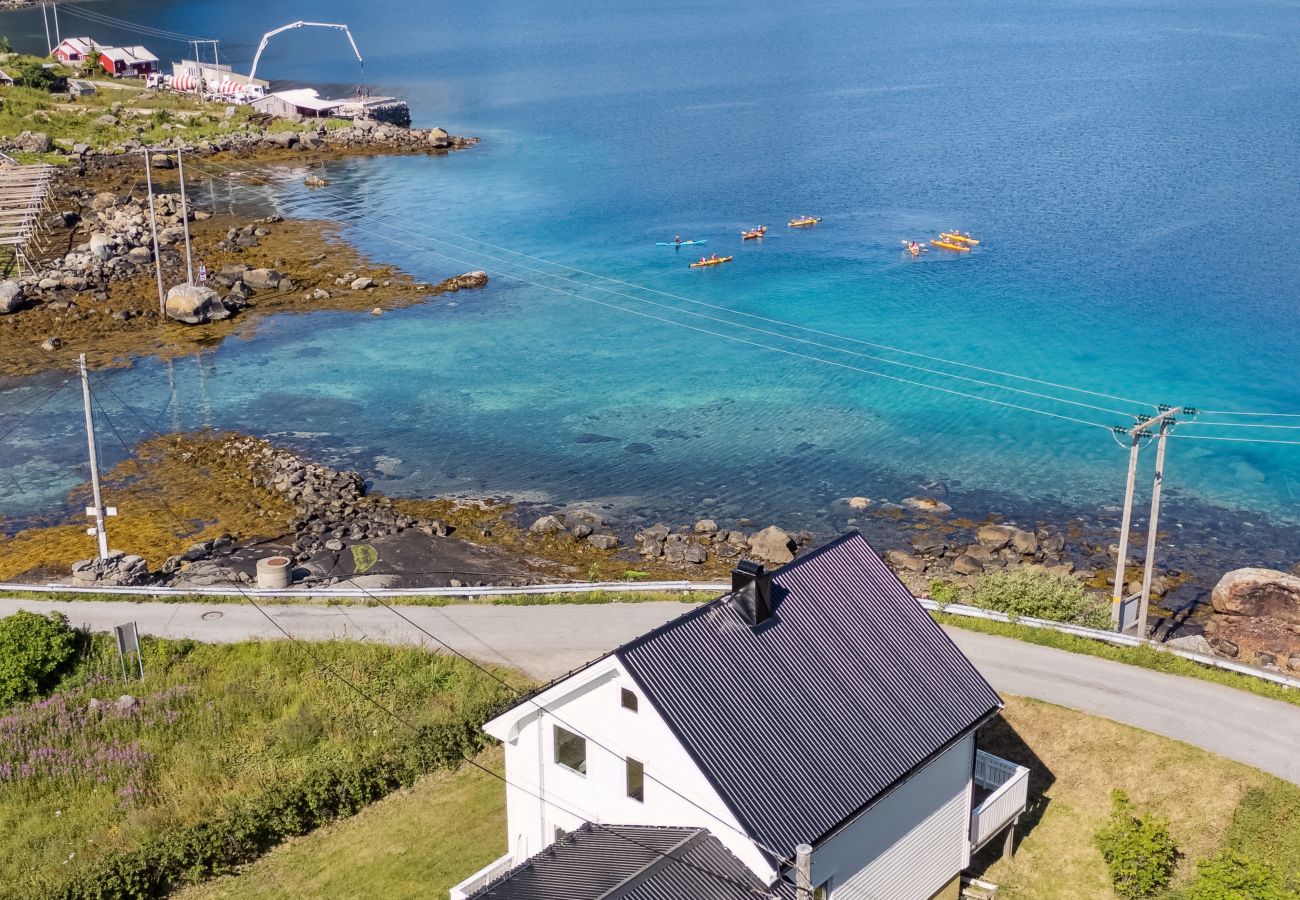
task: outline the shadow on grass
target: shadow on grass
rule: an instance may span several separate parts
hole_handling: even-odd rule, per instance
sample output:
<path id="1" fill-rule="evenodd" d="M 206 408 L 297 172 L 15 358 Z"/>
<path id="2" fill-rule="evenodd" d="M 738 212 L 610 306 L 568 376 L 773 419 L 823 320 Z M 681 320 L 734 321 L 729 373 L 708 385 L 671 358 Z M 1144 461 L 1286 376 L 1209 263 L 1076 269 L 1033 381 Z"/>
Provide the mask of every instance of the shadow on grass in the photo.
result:
<path id="1" fill-rule="evenodd" d="M 1020 846 L 1025 838 L 1040 822 L 1051 801 L 1046 794 L 1056 779 L 1053 773 L 1009 722 L 999 716 L 978 730 L 976 742 L 977 748 L 1029 769 L 1028 803 L 1015 828 L 1013 851 Z M 979 878 L 1003 856 L 1005 830 L 995 837 L 971 859 L 967 872 Z"/>

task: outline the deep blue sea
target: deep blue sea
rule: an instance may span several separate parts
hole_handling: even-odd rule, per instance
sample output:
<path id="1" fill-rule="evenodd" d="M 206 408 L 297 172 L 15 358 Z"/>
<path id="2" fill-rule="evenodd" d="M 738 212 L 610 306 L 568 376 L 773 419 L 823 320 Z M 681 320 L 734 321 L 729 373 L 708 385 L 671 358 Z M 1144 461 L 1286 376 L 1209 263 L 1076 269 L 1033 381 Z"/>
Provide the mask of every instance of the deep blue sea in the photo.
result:
<path id="1" fill-rule="evenodd" d="M 269 175 L 283 185 L 266 196 L 285 213 L 340 219 L 363 250 L 430 281 L 478 267 L 494 274 L 490 287 L 382 316 L 333 312 L 277 318 L 196 358 L 106 373 L 105 410 L 127 444 L 149 433 L 117 397 L 159 428 L 230 427 L 271 435 L 358 466 L 389 493 L 503 493 L 555 502 L 599 498 L 665 514 L 703 510 L 824 527 L 832 499 L 852 494 L 889 499 L 943 490 L 958 512 L 976 516 L 1020 502 L 1054 510 L 1100 511 L 1121 501 L 1127 454 L 1106 429 L 1164 402 L 1226 412 L 1300 413 L 1300 4 L 1293 2 L 888 2 L 536 3 L 390 0 L 204 4 L 124 0 L 84 8 L 170 31 L 222 40 L 223 60 L 245 67 L 262 32 L 298 18 L 349 23 L 364 54 L 367 86 L 409 99 L 416 124 L 481 136 L 478 148 L 448 156 L 361 159 L 329 164 L 330 188 L 309 193 L 298 170 Z M 1199 420 L 1284 427 L 1179 426 L 1170 442 L 1165 486 L 1175 518 L 1244 509 L 1272 523 L 1300 520 L 1300 445 L 1198 440 L 1193 436 L 1300 441 L 1300 420 L 1202 413 Z M 76 391 L 63 391 L 0 448 L 0 513 L 19 517 L 51 510 L 84 475 Z M 272 39 L 258 74 L 350 92 L 360 74 L 341 34 L 303 29 Z M 51 377 L 0 382 L 0 434 L 44 395 Z M 913 261 L 899 245 L 953 227 L 976 234 L 981 246 L 961 257 L 936 249 Z M 714 271 L 687 268 L 690 251 L 654 246 L 677 235 L 710 240 L 706 250 L 737 257 Z M 0 15 L 0 28 L 20 47 L 44 49 L 39 12 Z M 133 35 L 77 20 L 66 6 L 61 30 L 119 42 Z M 218 181 L 210 189 L 221 204 L 245 203 L 255 191 Z M 183 43 L 135 36 L 163 58 L 187 52 Z M 825 217 L 816 229 L 788 229 L 786 219 L 805 212 Z M 762 223 L 772 227 L 765 241 L 741 243 L 738 231 Z M 123 453 L 107 434 L 107 463 Z"/>

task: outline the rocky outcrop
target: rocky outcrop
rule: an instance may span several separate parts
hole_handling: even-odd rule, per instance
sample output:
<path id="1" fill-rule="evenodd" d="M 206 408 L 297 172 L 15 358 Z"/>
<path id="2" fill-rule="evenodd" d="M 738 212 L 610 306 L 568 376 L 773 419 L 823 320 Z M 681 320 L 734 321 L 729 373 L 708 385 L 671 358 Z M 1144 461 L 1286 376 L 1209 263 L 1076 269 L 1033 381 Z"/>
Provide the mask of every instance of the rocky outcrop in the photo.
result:
<path id="1" fill-rule="evenodd" d="M 22 285 L 18 281 L 12 280 L 0 281 L 0 315 L 13 313 L 22 309 L 25 304 L 25 296 Z"/>
<path id="2" fill-rule="evenodd" d="M 1205 630 L 1205 636 L 1215 651 L 1224 655 L 1269 668 L 1300 671 L 1300 577 L 1275 570 L 1256 568 L 1243 568 L 1225 574 L 1215 587 L 1211 596 L 1213 612 Z"/>
<path id="3" fill-rule="evenodd" d="M 89 559 L 76 562 L 72 565 L 71 570 L 74 580 L 81 584 L 107 586 L 138 585 L 150 580 L 146 560 L 140 556 L 127 554 L 121 551 L 111 551 L 105 559 Z"/>
<path id="4" fill-rule="evenodd" d="M 166 295 L 165 311 L 169 318 L 186 324 L 195 325 L 227 319 L 233 314 L 233 310 L 227 308 L 216 291 L 209 287 L 185 284 L 171 288 Z"/>

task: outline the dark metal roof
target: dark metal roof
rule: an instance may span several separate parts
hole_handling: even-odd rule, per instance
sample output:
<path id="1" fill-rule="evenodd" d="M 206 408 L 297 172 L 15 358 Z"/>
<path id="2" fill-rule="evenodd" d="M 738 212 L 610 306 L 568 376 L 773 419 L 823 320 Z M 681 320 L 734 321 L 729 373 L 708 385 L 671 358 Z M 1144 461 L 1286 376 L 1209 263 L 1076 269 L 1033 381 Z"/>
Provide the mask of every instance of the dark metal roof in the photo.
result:
<path id="1" fill-rule="evenodd" d="M 1002 706 L 996 693 L 858 533 L 844 536 L 773 573 L 773 618 L 754 629 L 742 623 L 725 596 L 700 607 L 614 651 L 757 843 L 789 860 L 797 843 L 816 843 Z"/>
<path id="2" fill-rule="evenodd" d="M 588 824 L 561 839 L 472 895 L 471 900 L 687 900 L 756 900 L 769 890 L 706 829 L 639 826 L 609 826 Z M 789 900 L 794 894 L 789 884 L 780 883 L 771 895 Z"/>

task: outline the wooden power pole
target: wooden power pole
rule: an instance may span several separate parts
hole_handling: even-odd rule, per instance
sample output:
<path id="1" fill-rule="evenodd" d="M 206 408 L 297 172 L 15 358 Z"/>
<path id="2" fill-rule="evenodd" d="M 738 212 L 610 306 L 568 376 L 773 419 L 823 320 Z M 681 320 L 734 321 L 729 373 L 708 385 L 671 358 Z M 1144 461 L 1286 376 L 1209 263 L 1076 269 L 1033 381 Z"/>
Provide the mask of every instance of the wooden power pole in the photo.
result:
<path id="1" fill-rule="evenodd" d="M 1154 567 L 1156 539 L 1167 435 L 1177 422 L 1178 414 L 1195 415 L 1197 410 L 1162 405 L 1157 416 L 1139 419 L 1133 426 L 1120 426 L 1113 429 L 1116 435 L 1124 435 L 1130 438 L 1129 462 L 1113 591 L 1112 626 L 1117 631 L 1122 630 L 1121 611 L 1126 589 L 1126 571 L 1138 457 L 1141 442 L 1155 433 L 1158 445 L 1143 579 L 1137 618 L 1138 636 L 1145 638 L 1150 590 Z"/>
<path id="2" fill-rule="evenodd" d="M 800 844 L 795 848 L 796 852 L 796 900 L 813 900 L 812 873 L 812 854 L 813 848 L 807 844 Z"/>

